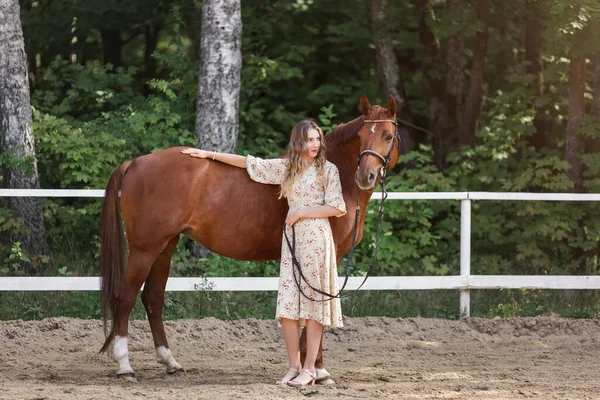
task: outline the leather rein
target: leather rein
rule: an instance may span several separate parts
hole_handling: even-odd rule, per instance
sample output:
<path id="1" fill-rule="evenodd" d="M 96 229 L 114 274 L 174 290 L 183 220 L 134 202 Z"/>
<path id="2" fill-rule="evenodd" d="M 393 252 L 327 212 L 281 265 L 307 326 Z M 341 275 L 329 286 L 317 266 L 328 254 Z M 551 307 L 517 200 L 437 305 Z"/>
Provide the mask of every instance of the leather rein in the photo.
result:
<path id="1" fill-rule="evenodd" d="M 382 163 L 379 173 L 381 177 L 380 182 L 382 197 L 380 202 L 374 255 L 374 259 L 361 284 L 354 292 L 348 295 L 342 296 L 342 292 L 346 286 L 350 275 L 350 271 L 352 266 L 357 234 L 360 208 L 358 200 L 358 193 L 356 193 L 356 200 L 355 221 L 353 230 L 352 243 L 348 258 L 346 262 L 344 283 L 338 293 L 334 295 L 321 290 L 312 286 L 308 281 L 304 275 L 300 264 L 296 257 L 295 250 L 295 229 L 292 225 L 292 240 L 290 243 L 286 230 L 285 222 L 283 229 L 286 242 L 290 251 L 293 265 L 298 272 L 298 276 L 293 272 L 295 282 L 301 294 L 309 300 L 317 302 L 324 302 L 336 298 L 347 297 L 357 292 L 364 284 L 377 264 L 381 227 L 384 210 L 384 202 L 389 195 L 385 189 L 385 179 L 388 166 L 394 150 L 394 146 L 400 147 L 400 140 L 398 128 L 398 123 L 396 119 L 390 119 L 388 120 L 364 120 L 363 123 L 379 123 L 388 122 L 393 123 L 395 127 L 395 131 L 390 150 L 386 158 L 374 150 L 367 149 L 362 151 L 359 155 L 357 161 L 359 169 L 361 158 L 367 155 L 372 155 L 380 159 Z M 327 298 L 324 299 L 315 299 L 306 294 L 301 287 L 302 281 L 313 291 Z"/>

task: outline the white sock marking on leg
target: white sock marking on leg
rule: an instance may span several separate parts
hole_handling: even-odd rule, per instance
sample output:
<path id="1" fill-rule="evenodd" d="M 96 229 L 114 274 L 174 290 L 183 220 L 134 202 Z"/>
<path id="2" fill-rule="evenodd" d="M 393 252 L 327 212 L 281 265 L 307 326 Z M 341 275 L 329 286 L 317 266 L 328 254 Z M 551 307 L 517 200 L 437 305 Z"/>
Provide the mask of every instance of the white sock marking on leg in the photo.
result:
<path id="1" fill-rule="evenodd" d="M 129 362 L 128 343 L 128 338 L 116 336 L 115 339 L 115 343 L 113 351 L 113 358 L 119 365 L 119 369 L 117 373 L 119 375 L 123 374 L 134 373 L 131 367 Z"/>
<path id="2" fill-rule="evenodd" d="M 156 347 L 156 352 L 157 362 L 166 366 L 168 372 L 172 372 L 177 370 L 182 369 L 181 365 L 176 362 L 172 354 L 171 350 L 163 346 Z"/>

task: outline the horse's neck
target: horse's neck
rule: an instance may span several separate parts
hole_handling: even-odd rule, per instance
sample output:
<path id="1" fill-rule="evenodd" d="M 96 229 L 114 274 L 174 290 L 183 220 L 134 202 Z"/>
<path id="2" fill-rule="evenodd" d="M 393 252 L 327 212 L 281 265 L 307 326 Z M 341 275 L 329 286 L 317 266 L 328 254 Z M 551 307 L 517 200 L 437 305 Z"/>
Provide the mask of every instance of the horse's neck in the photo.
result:
<path id="1" fill-rule="evenodd" d="M 366 206 L 374 190 L 368 191 L 363 191 L 359 189 L 354 179 L 358 166 L 357 161 L 360 149 L 360 143 L 357 135 L 356 138 L 337 146 L 338 147 L 333 153 L 330 159 L 338 168 L 342 189 L 349 213 L 356 207 L 356 199 L 358 193 L 358 201 L 361 211 L 361 215 L 364 215 L 366 211 Z"/>

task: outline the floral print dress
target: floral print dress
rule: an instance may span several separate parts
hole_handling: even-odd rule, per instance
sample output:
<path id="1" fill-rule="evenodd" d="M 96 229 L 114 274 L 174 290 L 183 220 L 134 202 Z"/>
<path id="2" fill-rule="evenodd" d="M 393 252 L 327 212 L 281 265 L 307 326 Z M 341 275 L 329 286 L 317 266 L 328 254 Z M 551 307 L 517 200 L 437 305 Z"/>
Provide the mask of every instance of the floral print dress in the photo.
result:
<path id="1" fill-rule="evenodd" d="M 303 279 L 295 279 L 294 272 L 298 278 L 298 273 L 292 262 L 292 257 L 287 243 L 283 236 L 282 244 L 279 285 L 278 291 L 276 317 L 279 322 L 282 318 L 298 320 L 301 326 L 306 326 L 306 319 L 312 319 L 327 327 L 343 327 L 340 299 L 337 298 L 326 301 L 312 301 L 303 296 L 298 289 L 296 281 L 300 281 L 303 292 L 312 299 L 327 300 L 327 297 L 320 294 L 310 288 Z M 296 257 L 301 266 L 303 275 L 311 286 L 327 293 L 338 294 L 338 275 L 334 242 L 328 218 L 299 219 L 295 224 L 295 249 Z M 333 163 L 326 162 L 323 179 L 318 178 L 316 165 L 306 168 L 296 179 L 292 186 L 288 201 L 290 211 L 300 209 L 328 205 L 337 209 L 341 212 L 338 216 L 344 215 L 346 211 L 338 169 Z M 251 156 L 247 156 L 247 169 L 250 176 L 254 181 L 267 184 L 282 184 L 287 162 L 283 159 L 271 159 L 265 160 Z M 286 226 L 287 237 L 292 243 L 292 229 Z"/>

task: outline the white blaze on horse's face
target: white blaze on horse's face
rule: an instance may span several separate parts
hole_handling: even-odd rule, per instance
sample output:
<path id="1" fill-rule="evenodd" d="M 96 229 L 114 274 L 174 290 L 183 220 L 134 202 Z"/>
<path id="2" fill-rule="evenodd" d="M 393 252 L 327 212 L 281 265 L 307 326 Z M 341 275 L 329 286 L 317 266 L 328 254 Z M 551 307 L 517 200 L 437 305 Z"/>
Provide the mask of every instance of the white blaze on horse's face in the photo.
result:
<path id="1" fill-rule="evenodd" d="M 384 160 L 391 151 L 395 151 L 396 147 L 393 143 L 395 132 L 395 125 L 391 122 L 392 118 L 377 118 L 385 121 L 370 124 L 366 123 L 364 127 L 358 132 L 361 142 L 360 153 L 366 150 L 378 153 Z M 358 168 L 355 178 L 357 184 L 361 190 L 372 190 L 377 183 L 377 177 L 381 175 L 381 170 L 384 165 L 384 161 L 379 157 L 373 154 L 366 153 L 360 157 Z M 390 168 L 395 162 L 393 156 L 389 166 Z"/>

